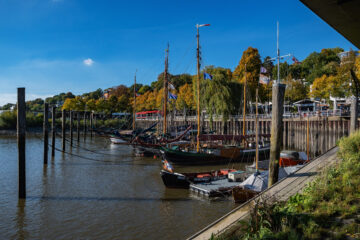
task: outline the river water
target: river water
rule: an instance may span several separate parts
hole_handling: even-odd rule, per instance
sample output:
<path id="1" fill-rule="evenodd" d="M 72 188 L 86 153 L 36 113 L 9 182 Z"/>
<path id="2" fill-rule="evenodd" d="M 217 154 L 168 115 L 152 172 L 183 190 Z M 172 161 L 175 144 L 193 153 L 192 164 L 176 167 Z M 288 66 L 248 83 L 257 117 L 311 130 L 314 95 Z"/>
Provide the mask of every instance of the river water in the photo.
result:
<path id="1" fill-rule="evenodd" d="M 39 136 L 28 134 L 26 144 L 26 155 L 27 199 L 18 201 L 18 177 L 17 142 L 16 137 L 8 137 L 0 136 L 0 239 L 180 239 L 184 239 L 212 222 L 237 206 L 231 199 L 225 199 L 209 200 L 194 194 L 187 190 L 171 189 L 165 188 L 159 175 L 161 164 L 159 159 L 135 157 L 133 147 L 111 144 L 108 139 L 97 137 L 80 141 L 80 147 L 67 148 L 73 155 L 57 152 L 53 160 L 50 156 L 48 166 L 43 166 L 43 143 Z M 175 168 L 179 172 L 216 169 L 228 166 L 211 166 L 203 168 L 189 167 Z M 57 139 L 57 147 L 60 148 L 60 139 Z M 76 154 L 86 158 L 79 158 Z"/>

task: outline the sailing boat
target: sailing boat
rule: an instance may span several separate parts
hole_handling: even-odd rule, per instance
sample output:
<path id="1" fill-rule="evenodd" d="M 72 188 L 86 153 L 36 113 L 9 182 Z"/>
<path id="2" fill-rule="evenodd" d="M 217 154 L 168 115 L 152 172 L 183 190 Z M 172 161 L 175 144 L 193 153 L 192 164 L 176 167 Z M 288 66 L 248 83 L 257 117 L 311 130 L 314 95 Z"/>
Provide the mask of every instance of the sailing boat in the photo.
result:
<path id="1" fill-rule="evenodd" d="M 200 60 L 199 27 L 210 26 L 210 24 L 196 24 L 197 32 L 197 139 L 196 150 L 188 147 L 181 149 L 177 146 L 174 148 L 163 147 L 160 151 L 165 159 L 175 164 L 182 165 L 198 165 L 221 164 L 232 162 L 243 162 L 254 158 L 256 154 L 256 149 L 250 148 L 241 148 L 237 146 L 229 146 L 209 145 L 200 149 L 200 140 L 210 139 L 211 140 L 223 140 L 239 138 L 246 142 L 245 131 L 242 136 L 218 135 L 200 135 L 200 63 L 199 58 Z M 269 146 L 264 146 L 258 149 L 259 159 L 266 159 L 269 154 L 270 149 Z"/>

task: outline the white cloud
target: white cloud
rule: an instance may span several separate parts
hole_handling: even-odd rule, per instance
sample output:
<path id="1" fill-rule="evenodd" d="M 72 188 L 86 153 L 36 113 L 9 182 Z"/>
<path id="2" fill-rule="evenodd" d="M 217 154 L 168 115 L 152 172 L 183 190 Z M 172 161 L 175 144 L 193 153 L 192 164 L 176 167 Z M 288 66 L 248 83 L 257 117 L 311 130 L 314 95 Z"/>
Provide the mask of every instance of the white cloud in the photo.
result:
<path id="1" fill-rule="evenodd" d="M 87 66 L 92 66 L 94 63 L 94 61 L 90 58 L 86 59 L 82 62 Z"/>

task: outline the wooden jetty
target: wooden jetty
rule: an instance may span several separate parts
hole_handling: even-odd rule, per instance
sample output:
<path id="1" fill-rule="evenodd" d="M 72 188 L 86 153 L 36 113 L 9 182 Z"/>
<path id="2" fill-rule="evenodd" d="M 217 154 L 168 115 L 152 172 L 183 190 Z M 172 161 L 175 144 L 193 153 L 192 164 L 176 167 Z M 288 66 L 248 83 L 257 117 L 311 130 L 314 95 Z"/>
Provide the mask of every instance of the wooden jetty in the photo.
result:
<path id="1" fill-rule="evenodd" d="M 208 197 L 213 197 L 227 195 L 231 194 L 231 189 L 240 184 L 240 182 L 229 182 L 227 178 L 223 179 L 209 182 L 210 183 L 204 183 L 190 184 L 190 187 L 189 185 L 190 190 L 201 195 Z"/>
<path id="2" fill-rule="evenodd" d="M 246 220 L 249 216 L 256 203 L 264 201 L 270 202 L 273 201 L 284 201 L 289 199 L 293 195 L 299 192 L 310 182 L 326 167 L 338 161 L 337 155 L 338 147 L 332 149 L 323 155 L 312 161 L 291 175 L 275 184 L 270 188 L 266 190 L 252 199 L 241 205 L 227 214 L 188 238 L 189 239 L 206 240 L 211 238 L 212 234 L 217 235 L 229 232 L 238 227 L 239 221 Z"/>

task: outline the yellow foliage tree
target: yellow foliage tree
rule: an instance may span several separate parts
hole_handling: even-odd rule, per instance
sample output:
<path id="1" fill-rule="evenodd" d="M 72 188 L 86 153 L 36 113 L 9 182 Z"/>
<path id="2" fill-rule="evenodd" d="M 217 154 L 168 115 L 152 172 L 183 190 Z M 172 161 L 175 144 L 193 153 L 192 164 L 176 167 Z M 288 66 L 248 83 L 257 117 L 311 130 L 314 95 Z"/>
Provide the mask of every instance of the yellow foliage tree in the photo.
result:
<path id="1" fill-rule="evenodd" d="M 181 86 L 179 90 L 178 97 L 176 103 L 176 109 L 180 110 L 187 109 L 195 109 L 196 107 L 192 88 L 191 84 L 186 84 L 182 86 Z"/>
<path id="2" fill-rule="evenodd" d="M 238 81 L 243 84 L 246 78 L 248 90 L 249 94 L 250 92 L 250 97 L 253 101 L 255 98 L 255 92 L 259 82 L 259 76 L 261 64 L 260 53 L 259 55 L 258 49 L 250 47 L 248 49 L 244 51 L 241 59 L 238 66 L 235 69 L 232 75 L 233 81 Z"/>

